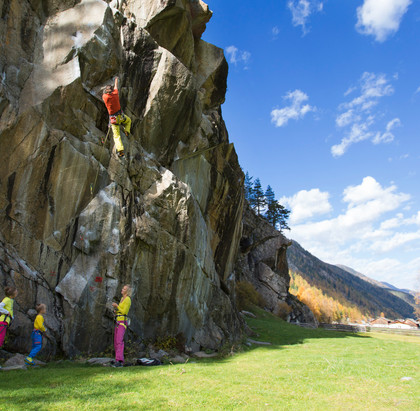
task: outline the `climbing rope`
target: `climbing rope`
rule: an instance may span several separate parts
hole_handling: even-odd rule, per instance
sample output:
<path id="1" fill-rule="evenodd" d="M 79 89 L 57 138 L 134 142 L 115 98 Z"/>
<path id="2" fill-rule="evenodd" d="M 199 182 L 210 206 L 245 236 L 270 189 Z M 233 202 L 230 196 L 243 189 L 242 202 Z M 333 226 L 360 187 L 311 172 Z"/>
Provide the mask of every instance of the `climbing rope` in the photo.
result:
<path id="1" fill-rule="evenodd" d="M 102 159 L 104 151 L 105 150 L 102 150 L 99 162 L 98 170 L 97 171 L 94 182 L 90 184 L 90 190 L 92 199 L 93 197 L 93 193 L 96 186 L 97 181 L 99 173 L 100 168 L 100 164 L 102 164 Z M 111 127 L 108 127 L 108 131 L 106 135 L 105 140 L 102 139 L 103 148 L 105 148 L 105 145 L 107 141 L 110 131 Z"/>
<path id="2" fill-rule="evenodd" d="M 187 156 L 180 158 L 176 160 L 175 161 L 185 160 L 196 156 L 204 153 L 227 143 L 223 142 L 218 144 L 207 148 L 193 153 Z"/>
<path id="3" fill-rule="evenodd" d="M 95 189 L 99 173 L 100 167 L 102 163 L 104 150 L 102 150 L 99 161 L 98 169 L 93 183 L 90 184 L 90 189 L 91 197 L 93 200 L 94 193 L 94 189 Z M 85 240 L 82 235 L 80 235 L 81 247 L 81 257 L 82 269 L 84 273 L 86 273 L 85 266 L 85 257 L 84 255 L 86 250 L 85 247 Z M 106 135 L 105 139 L 106 140 L 102 139 L 102 146 L 104 149 L 107 142 L 111 127 L 108 127 L 108 131 Z M 83 233 L 86 237 L 87 232 Z"/>

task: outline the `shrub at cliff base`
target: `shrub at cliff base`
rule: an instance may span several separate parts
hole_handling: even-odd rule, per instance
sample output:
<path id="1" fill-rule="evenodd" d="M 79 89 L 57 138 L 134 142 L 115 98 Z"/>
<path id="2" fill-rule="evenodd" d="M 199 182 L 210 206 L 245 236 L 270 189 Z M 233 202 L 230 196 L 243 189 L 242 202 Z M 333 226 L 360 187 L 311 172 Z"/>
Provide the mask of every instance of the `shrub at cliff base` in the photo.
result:
<path id="1" fill-rule="evenodd" d="M 237 306 L 239 310 L 249 309 L 253 306 L 257 306 L 263 308 L 265 304 L 263 297 L 259 294 L 255 288 L 250 282 L 244 281 L 239 281 L 236 285 Z"/>

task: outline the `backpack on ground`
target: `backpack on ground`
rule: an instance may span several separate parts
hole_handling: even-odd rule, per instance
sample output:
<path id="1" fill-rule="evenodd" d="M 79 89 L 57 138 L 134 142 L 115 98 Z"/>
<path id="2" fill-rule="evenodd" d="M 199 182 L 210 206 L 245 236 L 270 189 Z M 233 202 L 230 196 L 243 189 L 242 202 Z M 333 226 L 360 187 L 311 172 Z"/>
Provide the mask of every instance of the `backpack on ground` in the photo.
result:
<path id="1" fill-rule="evenodd" d="M 148 366 L 152 366 L 161 365 L 162 363 L 158 359 L 152 358 L 140 358 L 138 359 L 137 360 L 137 365 Z"/>

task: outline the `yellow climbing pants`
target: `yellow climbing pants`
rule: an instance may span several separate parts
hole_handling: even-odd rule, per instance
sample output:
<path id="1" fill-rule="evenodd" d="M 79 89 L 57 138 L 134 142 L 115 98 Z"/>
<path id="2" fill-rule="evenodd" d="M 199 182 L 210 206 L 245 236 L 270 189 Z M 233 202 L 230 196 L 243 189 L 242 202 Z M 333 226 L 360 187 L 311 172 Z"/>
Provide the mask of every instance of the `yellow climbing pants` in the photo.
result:
<path id="1" fill-rule="evenodd" d="M 125 149 L 124 148 L 121 138 L 120 131 L 120 125 L 123 125 L 125 133 L 129 135 L 131 128 L 131 120 L 128 116 L 124 114 L 124 115 L 119 114 L 117 117 L 117 123 L 115 124 L 111 124 L 115 146 L 117 151 L 121 151 Z"/>

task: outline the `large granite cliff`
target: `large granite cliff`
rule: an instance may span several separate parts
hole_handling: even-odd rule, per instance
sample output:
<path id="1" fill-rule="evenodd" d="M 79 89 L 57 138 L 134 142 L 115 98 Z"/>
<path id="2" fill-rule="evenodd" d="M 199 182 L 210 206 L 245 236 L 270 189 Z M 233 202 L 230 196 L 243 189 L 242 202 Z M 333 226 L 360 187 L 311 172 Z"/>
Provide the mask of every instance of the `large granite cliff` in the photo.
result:
<path id="1" fill-rule="evenodd" d="M 29 350 L 34 303 L 45 302 L 48 308 L 45 353 L 73 355 L 79 352 L 99 352 L 111 343 L 112 317 L 111 303 L 125 282 L 133 285 L 131 333 L 142 338 L 181 334 L 190 348 L 216 348 L 241 336 L 243 325 L 235 307 L 235 268 L 242 234 L 243 194 L 243 175 L 233 146 L 229 142 L 220 107 L 224 101 L 228 68 L 223 51 L 200 38 L 212 13 L 201 0 L 132 0 L 107 2 L 100 0 L 5 0 L 0 3 L 0 143 L 3 151 L 0 170 L 0 285 L 15 284 L 19 290 L 15 308 L 15 320 L 9 331 L 9 347 L 22 352 Z M 108 117 L 100 96 L 102 87 L 112 82 L 119 75 L 121 104 L 132 120 L 132 136 L 123 139 L 126 155 L 124 159 L 117 158 L 112 137 L 108 132 Z"/>

